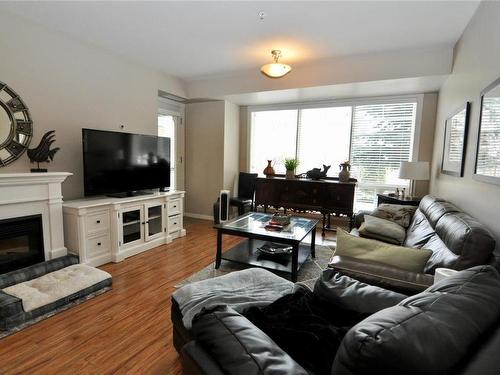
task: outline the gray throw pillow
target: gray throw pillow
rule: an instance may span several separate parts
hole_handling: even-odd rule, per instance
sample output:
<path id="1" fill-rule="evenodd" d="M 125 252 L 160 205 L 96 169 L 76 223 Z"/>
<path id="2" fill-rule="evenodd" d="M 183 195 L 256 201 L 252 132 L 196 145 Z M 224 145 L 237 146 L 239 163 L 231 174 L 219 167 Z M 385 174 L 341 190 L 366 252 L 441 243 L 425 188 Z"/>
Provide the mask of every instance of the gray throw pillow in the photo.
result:
<path id="1" fill-rule="evenodd" d="M 361 313 L 371 314 L 383 309 L 396 305 L 408 296 L 379 287 L 363 283 L 348 276 L 341 274 L 333 269 L 326 269 L 315 283 L 314 292 L 320 298 L 342 308 L 355 311 Z"/>
<path id="2" fill-rule="evenodd" d="M 359 234 L 364 237 L 380 240 L 386 242 L 395 244 L 400 245 L 403 243 L 406 236 L 406 232 L 404 228 L 392 221 L 383 219 L 369 215 L 365 215 L 364 220 L 365 220 L 359 229 Z"/>
<path id="3" fill-rule="evenodd" d="M 381 204 L 370 214 L 373 216 L 392 221 L 400 225 L 405 228 L 408 228 L 414 215 L 417 208 L 416 206 L 399 205 L 391 204 Z"/>

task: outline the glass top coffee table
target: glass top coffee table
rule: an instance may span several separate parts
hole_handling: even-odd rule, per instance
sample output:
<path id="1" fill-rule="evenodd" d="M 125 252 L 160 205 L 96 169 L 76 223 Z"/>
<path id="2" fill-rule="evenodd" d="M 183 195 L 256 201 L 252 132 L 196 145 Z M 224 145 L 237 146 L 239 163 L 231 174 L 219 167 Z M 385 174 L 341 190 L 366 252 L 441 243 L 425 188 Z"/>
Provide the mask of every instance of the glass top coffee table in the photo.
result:
<path id="1" fill-rule="evenodd" d="M 299 217 L 291 217 L 290 225 L 279 231 L 269 230 L 265 228 L 272 216 L 270 214 L 251 212 L 226 222 L 214 226 L 217 230 L 217 248 L 215 268 L 220 268 L 221 259 L 291 274 L 291 280 L 296 283 L 298 271 L 309 255 L 315 258 L 315 236 L 317 220 Z M 273 244 L 288 245 L 292 248 L 290 254 L 266 254 L 257 249 L 265 244 Z M 244 237 L 248 239 L 224 252 L 222 250 L 222 234 Z M 300 243 L 311 233 L 311 245 Z"/>

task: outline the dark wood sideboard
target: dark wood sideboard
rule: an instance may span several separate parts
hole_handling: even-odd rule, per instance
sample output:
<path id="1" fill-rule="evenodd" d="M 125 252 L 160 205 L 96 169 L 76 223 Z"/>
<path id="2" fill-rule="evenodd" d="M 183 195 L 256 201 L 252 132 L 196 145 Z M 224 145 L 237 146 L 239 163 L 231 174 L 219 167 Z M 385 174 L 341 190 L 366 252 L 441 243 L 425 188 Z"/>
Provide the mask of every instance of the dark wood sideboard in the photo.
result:
<path id="1" fill-rule="evenodd" d="M 348 216 L 352 220 L 356 180 L 346 183 L 340 182 L 336 179 L 326 180 L 296 179 L 286 179 L 281 177 L 265 178 L 260 177 L 256 179 L 255 202 L 255 207 L 259 206 L 263 206 L 265 211 L 270 206 L 277 208 L 291 209 L 299 211 L 315 211 L 320 212 L 323 216 L 323 226 L 322 235 L 329 227 L 329 219 L 331 214 Z"/>
<path id="2" fill-rule="evenodd" d="M 414 206 L 419 206 L 421 199 L 420 197 L 407 197 L 403 198 L 401 197 L 391 196 L 388 194 L 377 194 L 377 206 L 384 203 L 387 204 L 405 205 Z"/>

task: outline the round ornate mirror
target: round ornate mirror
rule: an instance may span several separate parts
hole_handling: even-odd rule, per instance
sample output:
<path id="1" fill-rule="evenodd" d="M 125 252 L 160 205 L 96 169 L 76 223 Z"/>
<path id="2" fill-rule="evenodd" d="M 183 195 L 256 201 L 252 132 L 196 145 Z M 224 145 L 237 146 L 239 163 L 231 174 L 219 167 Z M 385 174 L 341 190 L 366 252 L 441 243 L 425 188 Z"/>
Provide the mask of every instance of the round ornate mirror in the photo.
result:
<path id="1" fill-rule="evenodd" d="M 25 152 L 29 145 L 32 137 L 32 121 L 27 107 L 15 91 L 0 81 L 0 167 L 6 166 L 14 161 L 18 158 Z"/>

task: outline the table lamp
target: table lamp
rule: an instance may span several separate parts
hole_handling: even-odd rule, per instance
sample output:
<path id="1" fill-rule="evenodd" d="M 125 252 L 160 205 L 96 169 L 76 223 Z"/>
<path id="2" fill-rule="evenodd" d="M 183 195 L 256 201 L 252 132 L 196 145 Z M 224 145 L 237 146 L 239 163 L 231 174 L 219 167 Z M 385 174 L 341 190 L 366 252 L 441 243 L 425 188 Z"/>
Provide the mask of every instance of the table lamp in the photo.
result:
<path id="1" fill-rule="evenodd" d="M 415 196 L 414 195 L 415 186 L 414 181 L 421 180 L 429 180 L 430 175 L 429 172 L 429 162 L 420 161 L 410 162 L 402 162 L 400 167 L 399 174 L 399 179 L 405 179 L 410 180 L 410 185 L 409 189 L 411 196 Z"/>

